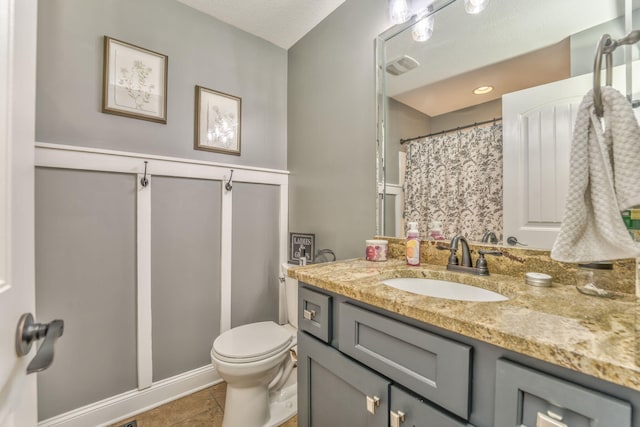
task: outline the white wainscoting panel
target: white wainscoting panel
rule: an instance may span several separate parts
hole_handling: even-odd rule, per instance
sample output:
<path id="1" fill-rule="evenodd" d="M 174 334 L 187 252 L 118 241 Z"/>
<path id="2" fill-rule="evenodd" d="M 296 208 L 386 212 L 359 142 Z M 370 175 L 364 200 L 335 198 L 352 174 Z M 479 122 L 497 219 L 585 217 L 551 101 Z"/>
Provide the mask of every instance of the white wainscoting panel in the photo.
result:
<path id="1" fill-rule="evenodd" d="M 121 173 L 137 175 L 137 191 L 137 351 L 138 389 L 82 407 L 40 422 L 39 427 L 78 427 L 107 425 L 135 414 L 142 412 L 221 381 L 213 367 L 208 366 L 153 383 L 151 288 L 151 196 L 153 176 L 163 176 L 222 181 L 221 220 L 221 310 L 220 317 L 221 333 L 231 327 L 231 301 L 233 192 L 225 190 L 224 185 L 229 179 L 233 169 L 233 182 L 279 185 L 280 189 L 279 240 L 279 253 L 280 263 L 286 262 L 288 254 L 288 171 L 260 168 L 151 155 L 46 143 L 36 143 L 35 166 L 40 167 Z M 140 183 L 145 171 L 146 162 L 149 184 L 144 188 Z M 280 312 L 281 323 L 287 321 Z"/>

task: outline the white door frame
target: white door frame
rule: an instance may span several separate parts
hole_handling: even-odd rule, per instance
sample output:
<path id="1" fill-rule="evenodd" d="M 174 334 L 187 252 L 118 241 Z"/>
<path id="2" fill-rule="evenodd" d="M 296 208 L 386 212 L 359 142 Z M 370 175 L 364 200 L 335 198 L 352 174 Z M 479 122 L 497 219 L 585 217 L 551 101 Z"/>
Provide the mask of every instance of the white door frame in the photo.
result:
<path id="1" fill-rule="evenodd" d="M 10 427 L 28 427 L 37 425 L 37 399 L 35 375 L 26 376 L 26 366 L 35 355 L 35 345 L 27 356 L 20 358 L 16 356 L 14 340 L 16 325 L 21 314 L 28 312 L 35 313 L 34 230 L 34 152 L 35 130 L 35 100 L 37 33 L 37 0 L 0 0 L 0 211 L 0 244 L 3 248 L 0 252 L 0 279 L 6 282 L 0 286 L 0 397 L 0 425 Z"/>

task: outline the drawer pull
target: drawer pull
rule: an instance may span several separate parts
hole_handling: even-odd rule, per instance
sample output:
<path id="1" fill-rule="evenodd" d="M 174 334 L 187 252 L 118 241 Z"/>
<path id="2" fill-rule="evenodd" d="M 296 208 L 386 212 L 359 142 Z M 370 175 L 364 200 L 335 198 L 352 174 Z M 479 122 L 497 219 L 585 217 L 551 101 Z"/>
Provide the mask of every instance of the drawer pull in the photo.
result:
<path id="1" fill-rule="evenodd" d="M 401 411 L 393 412 L 395 411 L 390 411 L 390 421 L 391 427 L 400 427 L 401 423 L 405 422 L 405 415 L 406 414 Z"/>
<path id="2" fill-rule="evenodd" d="M 548 410 L 549 416 L 539 412 L 537 414 L 536 427 L 568 427 L 566 423 L 561 422 L 562 418 L 563 417 L 549 411 Z"/>
<path id="3" fill-rule="evenodd" d="M 375 396 L 371 397 L 366 395 L 367 411 L 371 413 L 371 414 L 375 414 L 375 408 L 380 406 L 381 402 L 379 397 Z"/>
<path id="4" fill-rule="evenodd" d="M 314 310 L 304 310 L 303 313 L 304 318 L 308 320 L 312 320 L 314 319 L 316 315 L 316 311 Z"/>

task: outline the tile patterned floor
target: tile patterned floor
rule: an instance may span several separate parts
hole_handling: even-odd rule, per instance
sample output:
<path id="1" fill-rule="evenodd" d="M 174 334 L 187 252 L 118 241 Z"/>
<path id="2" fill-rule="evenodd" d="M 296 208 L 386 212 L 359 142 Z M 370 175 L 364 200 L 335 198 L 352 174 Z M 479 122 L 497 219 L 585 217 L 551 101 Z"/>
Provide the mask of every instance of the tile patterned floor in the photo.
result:
<path id="1" fill-rule="evenodd" d="M 137 421 L 138 427 L 220 427 L 222 423 L 226 390 L 226 383 L 222 383 L 213 386 L 137 415 L 120 421 L 109 427 L 116 427 L 133 420 Z M 279 427 L 297 427 L 297 416 L 295 416 Z"/>

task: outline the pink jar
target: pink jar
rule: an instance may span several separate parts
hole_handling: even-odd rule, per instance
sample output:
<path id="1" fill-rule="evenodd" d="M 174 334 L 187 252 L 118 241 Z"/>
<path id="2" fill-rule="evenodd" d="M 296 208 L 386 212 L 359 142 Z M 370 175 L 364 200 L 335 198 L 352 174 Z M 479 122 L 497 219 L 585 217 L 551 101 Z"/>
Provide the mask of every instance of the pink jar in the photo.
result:
<path id="1" fill-rule="evenodd" d="M 388 252 L 388 242 L 385 240 L 379 240 L 373 239 L 371 240 L 366 240 L 366 260 L 371 261 L 386 261 Z"/>

